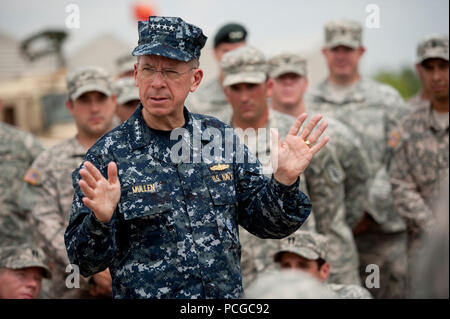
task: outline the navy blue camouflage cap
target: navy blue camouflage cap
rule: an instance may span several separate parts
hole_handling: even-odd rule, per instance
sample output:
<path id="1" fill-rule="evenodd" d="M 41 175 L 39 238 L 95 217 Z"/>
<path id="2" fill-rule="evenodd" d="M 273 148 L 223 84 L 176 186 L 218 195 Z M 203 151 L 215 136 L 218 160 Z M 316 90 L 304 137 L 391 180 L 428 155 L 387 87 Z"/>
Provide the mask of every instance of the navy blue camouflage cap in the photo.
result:
<path id="1" fill-rule="evenodd" d="M 138 30 L 139 36 L 138 45 L 132 52 L 132 56 L 151 55 L 157 55 L 180 61 L 188 62 L 194 59 L 199 59 L 201 50 L 205 45 L 207 38 L 199 27 L 188 23 L 178 17 L 172 17 L 150 16 L 148 21 L 138 21 Z"/>

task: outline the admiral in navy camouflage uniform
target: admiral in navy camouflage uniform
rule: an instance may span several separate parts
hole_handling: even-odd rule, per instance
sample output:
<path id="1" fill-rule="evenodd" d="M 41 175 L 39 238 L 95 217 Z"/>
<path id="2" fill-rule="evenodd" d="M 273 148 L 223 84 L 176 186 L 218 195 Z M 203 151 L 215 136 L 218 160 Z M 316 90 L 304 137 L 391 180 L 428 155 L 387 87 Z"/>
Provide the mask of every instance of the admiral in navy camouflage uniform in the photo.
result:
<path id="1" fill-rule="evenodd" d="M 268 87 L 267 78 L 268 63 L 260 50 L 250 46 L 243 46 L 225 54 L 222 60 L 222 68 L 224 76 L 225 93 L 232 106 L 233 113 L 227 123 L 237 129 L 236 133 L 265 166 L 264 157 L 270 154 L 271 146 L 269 132 L 271 128 L 276 128 L 282 137 L 287 135 L 295 117 L 281 113 L 270 108 L 264 95 L 259 91 L 252 91 L 252 87 L 267 94 Z M 329 248 L 329 261 L 332 266 L 331 282 L 360 284 L 358 268 L 358 257 L 355 244 L 350 227 L 345 224 L 346 207 L 345 209 L 343 178 L 345 174 L 334 152 L 327 144 L 311 161 L 301 178 L 300 189 L 309 196 L 312 206 L 312 211 L 307 221 L 301 229 L 314 230 L 327 236 L 332 243 Z M 242 256 L 241 261 L 243 273 L 244 288 L 261 273 L 275 266 L 272 260 L 273 251 L 277 248 L 278 240 L 260 239 L 241 229 Z M 252 118 L 244 114 L 240 106 L 245 103 L 252 105 L 257 110 L 255 114 L 261 114 Z M 248 126 L 255 130 L 266 129 L 266 135 L 262 132 L 249 136 L 242 130 Z M 248 93 L 241 94 L 243 87 L 247 87 Z M 266 111 L 268 114 L 264 124 L 262 120 Z"/>
<path id="2" fill-rule="evenodd" d="M 220 63 L 222 58 L 225 53 L 235 49 L 246 44 L 247 32 L 246 28 L 243 25 L 235 23 L 229 23 L 222 26 L 215 35 L 213 43 L 213 48 L 214 56 L 219 65 L 219 74 L 214 78 L 201 87 L 195 92 L 189 95 L 186 101 L 190 111 L 197 113 L 213 116 L 226 123 L 226 119 L 232 115 L 232 110 L 224 93 L 222 84 L 224 75 Z"/>
<path id="3" fill-rule="evenodd" d="M 262 238 L 281 238 L 289 235 L 299 228 L 308 216 L 311 207 L 308 198 L 298 190 L 299 178 L 290 187 L 263 176 L 261 166 L 254 156 L 243 146 L 246 161 L 239 164 L 233 151 L 230 158 L 223 155 L 225 143 L 213 141 L 214 145 L 220 147 L 222 154 L 215 154 L 213 161 L 173 163 L 171 148 L 176 143 L 161 131 L 150 128 L 144 118 L 148 108 L 141 103 L 136 111 L 127 121 L 101 138 L 87 153 L 85 159 L 98 168 L 103 176 L 107 176 L 108 164 L 115 161 L 120 182 L 120 199 L 109 222 L 100 222 L 94 213 L 83 202 L 83 193 L 79 184 L 81 166 L 72 174 L 75 191 L 70 221 L 64 238 L 71 263 L 79 265 L 81 274 L 88 276 L 109 267 L 113 282 L 113 294 L 115 298 L 239 298 L 242 294 L 238 224 Z M 157 55 L 179 61 L 189 61 L 198 59 L 206 38 L 199 27 L 188 24 L 179 18 L 165 17 L 149 17 L 148 22 L 139 22 L 139 43 L 133 54 L 153 57 Z M 191 113 L 185 107 L 183 112 L 185 123 L 183 127 L 191 134 L 201 132 L 208 128 L 215 128 L 225 136 L 225 129 L 230 127 L 213 118 Z M 201 150 L 194 144 L 187 140 L 191 154 Z M 210 138 L 202 138 L 201 144 L 210 143 Z M 234 134 L 230 138 L 237 146 L 238 140 Z M 304 151 L 308 147 L 300 143 Z"/>

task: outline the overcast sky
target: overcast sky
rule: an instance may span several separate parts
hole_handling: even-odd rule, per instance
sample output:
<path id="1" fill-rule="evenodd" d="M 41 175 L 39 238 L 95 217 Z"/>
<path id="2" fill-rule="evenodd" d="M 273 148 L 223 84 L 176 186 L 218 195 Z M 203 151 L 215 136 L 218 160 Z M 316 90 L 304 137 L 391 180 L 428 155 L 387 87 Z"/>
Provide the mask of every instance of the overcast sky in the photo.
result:
<path id="1" fill-rule="evenodd" d="M 323 43 L 323 24 L 329 20 L 343 17 L 357 20 L 364 24 L 369 14 L 365 11 L 368 4 L 375 4 L 380 10 L 380 28 L 374 29 L 364 28 L 363 42 L 368 50 L 362 65 L 362 73 L 371 74 L 379 68 L 397 68 L 401 65 L 414 63 L 417 42 L 425 35 L 431 33 L 448 34 L 449 22 L 449 0 L 316 0 L 312 1 L 302 0 L 157 0 L 147 1 L 121 0 L 72 0 L 45 0 L 39 1 L 15 0 L 0 2 L 0 31 L 18 39 L 22 39 L 47 27 L 65 28 L 65 21 L 67 17 L 66 6 L 72 3 L 77 4 L 80 9 L 80 29 L 69 29 L 70 36 L 65 47 L 68 55 L 102 33 L 109 32 L 114 34 L 132 47 L 137 43 L 137 30 L 132 9 L 134 3 L 145 2 L 153 4 L 159 15 L 178 16 L 189 22 L 201 27 L 210 40 L 220 26 L 231 21 L 240 22 L 250 30 L 248 39 L 251 44 L 261 49 L 269 56 L 285 51 L 304 52 L 316 51 Z"/>

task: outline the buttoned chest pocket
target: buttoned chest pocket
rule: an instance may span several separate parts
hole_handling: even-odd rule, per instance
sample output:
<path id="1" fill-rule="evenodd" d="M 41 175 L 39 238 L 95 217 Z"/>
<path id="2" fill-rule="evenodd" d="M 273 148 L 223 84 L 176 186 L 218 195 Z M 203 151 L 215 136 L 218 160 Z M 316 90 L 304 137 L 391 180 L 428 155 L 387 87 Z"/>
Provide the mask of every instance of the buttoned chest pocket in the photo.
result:
<path id="1" fill-rule="evenodd" d="M 204 180 L 210 194 L 212 201 L 215 205 L 228 205 L 236 203 L 236 193 L 234 175 L 231 166 L 223 164 L 223 166 L 219 165 L 214 165 L 209 167 L 207 172 L 204 173 Z"/>
<path id="2" fill-rule="evenodd" d="M 428 185 L 432 185 L 439 178 L 438 173 L 438 168 L 439 156 L 438 147 L 436 143 L 433 139 L 429 138 L 422 143 L 418 143 L 412 144 L 408 148 L 408 160 L 410 165 L 412 169 L 411 171 L 418 186 L 421 190 Z"/>
<path id="3" fill-rule="evenodd" d="M 208 170 L 204 175 L 204 180 L 209 192 L 214 208 L 219 234 L 225 249 L 240 249 L 239 237 L 237 229 L 238 225 L 236 211 L 236 193 L 234 175 L 230 165 L 226 164 L 220 164 L 216 165 L 208 166 Z"/>
<path id="4" fill-rule="evenodd" d="M 331 151 L 319 153 L 317 157 L 312 160 L 305 173 L 308 179 L 313 180 L 313 179 L 318 180 L 322 182 L 326 182 L 329 186 L 336 185 L 341 185 L 345 178 L 345 174 L 341 166 L 336 158 L 332 155 Z"/>
<path id="5" fill-rule="evenodd" d="M 170 196 L 169 191 L 164 189 L 160 183 L 142 183 L 124 187 L 121 196 L 120 209 L 124 219 L 127 220 L 131 220 L 137 218 L 142 218 L 146 217 L 149 218 L 154 215 L 169 211 L 173 208 Z"/>
<path id="6" fill-rule="evenodd" d="M 131 186 L 124 187 L 119 205 L 119 213 L 123 221 L 121 228 L 121 235 L 122 245 L 126 245 L 127 250 L 138 251 L 139 258 L 145 260 L 160 260 L 164 254 L 162 250 L 170 242 L 174 240 L 175 233 L 169 224 L 167 216 L 172 214 L 173 206 L 169 194 L 159 185 L 148 183 L 144 183 Z"/>

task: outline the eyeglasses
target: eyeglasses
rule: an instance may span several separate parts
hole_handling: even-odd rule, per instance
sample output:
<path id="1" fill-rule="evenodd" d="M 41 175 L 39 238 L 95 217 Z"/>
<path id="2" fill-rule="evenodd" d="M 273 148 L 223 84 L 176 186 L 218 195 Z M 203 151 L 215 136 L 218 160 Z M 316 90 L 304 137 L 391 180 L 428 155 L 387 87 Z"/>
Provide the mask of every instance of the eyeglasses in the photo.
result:
<path id="1" fill-rule="evenodd" d="M 165 69 L 157 70 L 156 68 L 148 66 L 144 66 L 144 67 L 138 69 L 142 77 L 143 78 L 147 80 L 153 79 L 156 75 L 156 74 L 160 72 L 163 77 L 167 80 L 173 81 L 178 79 L 183 75 L 196 68 L 190 68 L 189 71 L 185 72 L 179 72 L 175 70 L 171 69 Z"/>

